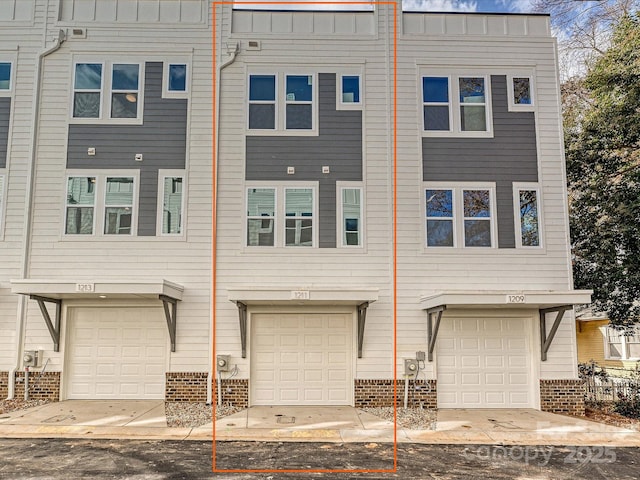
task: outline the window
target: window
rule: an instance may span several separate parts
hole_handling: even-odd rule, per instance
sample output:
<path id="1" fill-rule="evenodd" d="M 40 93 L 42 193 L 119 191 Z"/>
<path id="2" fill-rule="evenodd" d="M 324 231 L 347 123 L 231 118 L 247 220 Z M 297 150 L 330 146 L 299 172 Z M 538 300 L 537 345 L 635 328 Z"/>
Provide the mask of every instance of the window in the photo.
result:
<path id="1" fill-rule="evenodd" d="M 517 223 L 516 232 L 520 233 L 516 235 L 518 247 L 540 247 L 541 243 L 539 203 L 539 192 L 537 188 L 527 188 L 514 186 L 516 214 Z"/>
<path id="2" fill-rule="evenodd" d="M 9 62 L 0 62 L 0 92 L 5 91 L 11 91 L 11 82 L 12 64 Z"/>
<path id="3" fill-rule="evenodd" d="M 428 131 L 450 131 L 449 77 L 423 77 L 423 111 L 424 129 Z"/>
<path id="4" fill-rule="evenodd" d="M 307 135 L 315 129 L 316 121 L 316 92 L 314 88 L 316 78 L 315 74 L 298 74 L 269 73 L 265 74 L 250 74 L 248 81 L 248 130 L 257 130 L 261 133 L 286 131 L 287 135 L 294 134 L 302 134 Z"/>
<path id="5" fill-rule="evenodd" d="M 640 328 L 636 327 L 633 332 L 629 334 L 611 327 L 606 327 L 605 350 L 605 357 L 608 359 L 631 360 L 640 360 Z"/>
<path id="6" fill-rule="evenodd" d="M 249 98 L 249 129 L 275 129 L 276 95 L 276 79 L 275 75 L 250 75 Z"/>
<path id="7" fill-rule="evenodd" d="M 94 231 L 95 188 L 96 181 L 96 177 L 79 177 L 69 177 L 67 181 L 67 188 L 66 211 L 65 234 L 70 234 L 91 235 Z"/>
<path id="8" fill-rule="evenodd" d="M 361 83 L 359 75 L 341 75 L 341 103 L 346 104 L 361 104 L 361 94 L 360 96 L 361 88 Z"/>
<path id="9" fill-rule="evenodd" d="M 425 189 L 426 237 L 426 247 L 493 247 L 495 235 L 494 206 L 494 187 L 461 187 L 449 188 L 438 184 Z"/>
<path id="10" fill-rule="evenodd" d="M 246 245 L 250 247 L 314 247 L 317 243 L 317 229 L 315 223 L 316 213 L 316 188 L 302 185 L 289 186 L 288 181 L 286 186 L 254 186 L 247 188 Z"/>
<path id="11" fill-rule="evenodd" d="M 508 102 L 510 111 L 534 111 L 534 85 L 532 72 L 520 72 L 516 74 L 508 76 Z"/>
<path id="12" fill-rule="evenodd" d="M 141 87 L 143 83 L 141 65 L 137 63 L 76 63 L 74 67 L 74 80 L 72 114 L 73 118 L 77 120 L 91 120 L 91 124 L 98 120 L 120 123 L 138 123 L 142 117 L 142 97 Z M 103 112 L 107 112 L 106 116 Z"/>
<path id="13" fill-rule="evenodd" d="M 187 64 L 169 64 L 168 73 L 168 91 L 173 92 L 183 92 L 187 91 Z"/>
<path id="14" fill-rule="evenodd" d="M 114 64 L 112 72 L 112 82 L 111 86 L 112 90 L 111 105 L 111 118 L 137 118 L 138 114 L 139 72 L 139 64 Z"/>
<path id="15" fill-rule="evenodd" d="M 73 111 L 73 118 L 100 118 L 101 110 L 101 101 L 102 75 L 103 65 L 96 63 L 79 63 L 75 65 L 74 88 Z"/>
<path id="16" fill-rule="evenodd" d="M 73 174 L 68 177 L 65 204 L 65 221 L 64 234 L 71 236 L 82 235 L 129 236 L 135 234 L 136 221 L 135 214 L 137 206 L 137 176 L 114 174 L 115 175 Z"/>
<path id="17" fill-rule="evenodd" d="M 313 81 L 313 76 L 309 75 L 286 75 L 286 130 L 297 129 L 311 129 L 313 116 L 312 107 Z"/>
<path id="18" fill-rule="evenodd" d="M 423 128 L 426 135 L 431 136 L 461 135 L 466 136 L 486 136 L 491 133 L 491 116 L 489 84 L 489 76 L 437 76 L 422 76 Z"/>
<path id="19" fill-rule="evenodd" d="M 339 217 L 341 224 L 339 230 L 341 238 L 338 244 L 343 247 L 359 247 L 363 245 L 362 236 L 362 188 L 357 188 L 345 187 L 341 189 L 341 213 Z"/>
<path id="20" fill-rule="evenodd" d="M 248 188 L 247 205 L 247 246 L 275 246 L 275 234 L 274 227 L 276 202 L 275 204 L 276 190 L 273 188 Z"/>
<path id="21" fill-rule="evenodd" d="M 161 213 L 161 217 L 159 224 L 161 228 L 159 234 L 162 235 L 181 235 L 183 232 L 183 213 L 184 191 L 184 177 L 180 175 L 161 174 L 160 172 L 160 197 L 161 203 L 158 208 Z"/>

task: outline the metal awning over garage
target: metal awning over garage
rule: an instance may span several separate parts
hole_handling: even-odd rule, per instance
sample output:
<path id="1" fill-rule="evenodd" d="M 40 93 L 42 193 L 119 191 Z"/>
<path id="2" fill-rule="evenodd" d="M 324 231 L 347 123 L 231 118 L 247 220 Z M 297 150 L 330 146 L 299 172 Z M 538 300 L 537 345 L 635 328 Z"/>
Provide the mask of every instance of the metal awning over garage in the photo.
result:
<path id="1" fill-rule="evenodd" d="M 26 295 L 37 302 L 54 343 L 54 351 L 59 351 L 61 309 L 63 300 L 78 299 L 157 299 L 162 301 L 171 342 L 171 351 L 175 353 L 175 345 L 177 314 L 177 302 L 182 300 L 184 286 L 163 279 L 155 281 L 144 280 L 140 281 L 87 281 L 79 282 L 55 280 L 21 279 L 10 281 L 12 293 Z M 45 303 L 55 304 L 55 319 L 51 319 Z"/>
<path id="2" fill-rule="evenodd" d="M 437 292 L 420 298 L 420 307 L 427 311 L 428 355 L 429 362 L 433 360 L 433 352 L 443 312 L 448 309 L 538 309 L 540 318 L 541 360 L 546 361 L 548 351 L 565 312 L 572 309 L 574 305 L 587 304 L 591 302 L 591 290 L 548 291 L 530 290 L 508 291 L 497 291 L 460 290 Z M 556 313 L 556 318 L 549 332 L 546 327 L 546 315 L 550 313 Z"/>
<path id="3" fill-rule="evenodd" d="M 367 308 L 369 304 L 378 300 L 378 288 L 326 288 L 320 287 L 290 288 L 280 287 L 276 288 L 254 287 L 246 287 L 244 288 L 228 289 L 228 299 L 237 305 L 239 314 L 239 322 L 242 352 L 242 358 L 246 358 L 247 330 L 247 305 L 303 306 L 332 305 L 349 305 L 357 307 L 358 317 L 358 358 L 362 358 L 362 352 Z"/>

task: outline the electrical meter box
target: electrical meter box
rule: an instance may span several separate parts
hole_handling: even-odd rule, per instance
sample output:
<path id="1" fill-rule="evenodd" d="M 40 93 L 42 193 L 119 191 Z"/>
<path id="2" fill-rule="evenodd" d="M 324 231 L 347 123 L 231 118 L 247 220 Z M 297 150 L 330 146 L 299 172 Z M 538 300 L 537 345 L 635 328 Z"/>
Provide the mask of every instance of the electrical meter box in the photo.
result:
<path id="1" fill-rule="evenodd" d="M 39 367 L 41 363 L 42 351 L 40 350 L 29 350 L 24 352 L 23 359 L 23 367 Z"/>
<path id="2" fill-rule="evenodd" d="M 404 373 L 405 375 L 414 376 L 417 374 L 418 368 L 418 361 L 415 359 L 410 358 L 406 358 L 405 360 L 404 358 Z"/>
<path id="3" fill-rule="evenodd" d="M 217 371 L 222 372 L 228 372 L 230 367 L 230 355 L 217 355 L 216 365 Z"/>

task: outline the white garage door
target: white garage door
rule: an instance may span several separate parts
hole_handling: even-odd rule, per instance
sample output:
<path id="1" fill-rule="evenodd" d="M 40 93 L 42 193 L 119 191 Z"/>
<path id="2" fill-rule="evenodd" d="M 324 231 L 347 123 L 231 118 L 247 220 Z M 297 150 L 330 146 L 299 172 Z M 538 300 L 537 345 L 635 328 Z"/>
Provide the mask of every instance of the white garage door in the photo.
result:
<path id="1" fill-rule="evenodd" d="M 521 318 L 450 318 L 444 317 L 441 322 L 437 342 L 437 386 L 438 408 L 533 408 L 532 382 L 528 324 L 531 319 Z"/>
<path id="2" fill-rule="evenodd" d="M 348 314 L 253 314 L 252 319 L 251 368 L 251 404 L 256 405 L 351 405 L 353 386 L 352 363 L 353 342 L 352 327 L 352 316 Z"/>
<path id="3" fill-rule="evenodd" d="M 67 345 L 66 396 L 69 399 L 163 399 L 165 391 L 165 376 L 168 346 L 166 322 L 162 308 L 74 308 L 70 316 Z"/>

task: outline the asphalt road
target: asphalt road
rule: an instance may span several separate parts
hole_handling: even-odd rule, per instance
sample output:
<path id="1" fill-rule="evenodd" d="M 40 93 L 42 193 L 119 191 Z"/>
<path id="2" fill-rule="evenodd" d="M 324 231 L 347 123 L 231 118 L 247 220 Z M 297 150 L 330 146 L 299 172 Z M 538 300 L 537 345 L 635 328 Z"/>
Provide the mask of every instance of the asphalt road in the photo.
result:
<path id="1" fill-rule="evenodd" d="M 36 439 L 0 439 L 0 479 L 15 480 L 38 479 L 101 479 L 165 480 L 218 478 L 239 480 L 252 479 L 372 479 L 510 479 L 542 479 L 635 480 L 640 477 L 640 448 L 578 447 L 547 447 L 399 444 L 397 455 L 398 467 L 396 472 L 350 473 L 212 472 L 212 444 L 208 442 Z M 219 442 L 216 447 L 216 468 L 220 470 L 347 469 L 393 470 L 393 444 L 284 443 L 276 442 Z"/>

